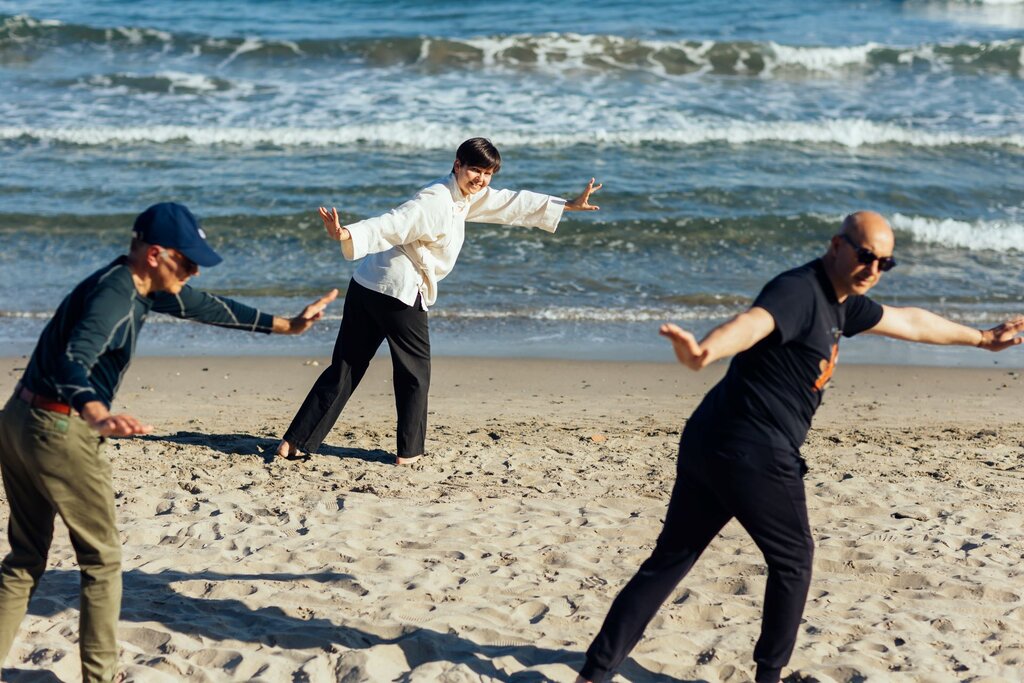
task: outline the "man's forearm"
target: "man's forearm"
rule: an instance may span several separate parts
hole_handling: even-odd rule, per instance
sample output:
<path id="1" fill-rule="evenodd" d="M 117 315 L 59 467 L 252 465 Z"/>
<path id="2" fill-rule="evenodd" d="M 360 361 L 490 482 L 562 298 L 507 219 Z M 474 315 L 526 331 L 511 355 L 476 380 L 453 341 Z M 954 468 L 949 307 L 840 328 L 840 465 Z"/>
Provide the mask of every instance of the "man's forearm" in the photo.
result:
<path id="1" fill-rule="evenodd" d="M 700 343 L 701 348 L 707 351 L 702 365 L 706 366 L 720 359 L 730 357 L 745 350 L 751 346 L 749 333 L 740 325 L 736 324 L 735 318 L 713 329 Z"/>
<path id="2" fill-rule="evenodd" d="M 911 307 L 898 309 L 898 314 L 901 319 L 897 334 L 889 335 L 915 342 L 942 345 L 952 345 L 979 346 L 983 340 L 983 331 L 957 323 L 924 309 Z"/>
<path id="3" fill-rule="evenodd" d="M 774 321 L 768 312 L 758 308 L 753 308 L 716 327 L 701 340 L 700 345 L 707 353 L 701 365 L 705 366 L 717 360 L 733 356 L 750 348 L 770 334 L 774 327 Z"/>
<path id="4" fill-rule="evenodd" d="M 289 334 L 292 330 L 292 319 L 274 315 L 271 332 L 273 334 Z"/>
<path id="5" fill-rule="evenodd" d="M 99 401 L 89 401 L 83 405 L 80 411 L 81 416 L 91 427 L 95 428 L 110 416 L 109 410 L 103 402 Z"/>

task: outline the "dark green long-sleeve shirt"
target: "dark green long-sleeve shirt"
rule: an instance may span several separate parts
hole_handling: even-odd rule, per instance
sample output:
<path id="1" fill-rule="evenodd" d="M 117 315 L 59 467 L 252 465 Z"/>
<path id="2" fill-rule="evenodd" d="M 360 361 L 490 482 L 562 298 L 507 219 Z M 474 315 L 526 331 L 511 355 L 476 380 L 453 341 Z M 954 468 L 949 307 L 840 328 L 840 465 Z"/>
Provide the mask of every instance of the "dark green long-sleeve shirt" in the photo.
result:
<path id="1" fill-rule="evenodd" d="M 137 336 L 149 312 L 165 313 L 176 317 L 224 327 L 267 333 L 272 332 L 273 316 L 232 300 L 212 295 L 186 285 L 179 294 L 157 293 L 144 297 L 136 290 L 126 256 L 122 256 L 84 280 L 65 298 L 43 331 L 22 379 L 22 384 L 32 391 L 70 404 L 79 412 L 87 402 L 99 400 L 109 407 L 134 352 Z"/>

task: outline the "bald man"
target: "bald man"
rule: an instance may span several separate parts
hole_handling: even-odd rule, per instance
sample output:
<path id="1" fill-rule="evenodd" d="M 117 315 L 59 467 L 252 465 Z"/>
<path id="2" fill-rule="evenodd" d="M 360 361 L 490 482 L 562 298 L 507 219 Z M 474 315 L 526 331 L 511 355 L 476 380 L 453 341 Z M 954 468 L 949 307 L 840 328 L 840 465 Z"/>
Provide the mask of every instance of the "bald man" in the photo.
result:
<path id="1" fill-rule="evenodd" d="M 807 469 L 799 451 L 838 359 L 839 338 L 865 332 L 922 343 L 975 346 L 995 352 L 1023 342 L 1024 316 L 984 331 L 963 326 L 921 309 L 883 306 L 864 296 L 894 265 L 894 234 L 885 219 L 877 213 L 863 211 L 849 215 L 821 258 L 779 275 L 765 286 L 750 309 L 712 330 L 699 344 L 693 335 L 673 324 L 664 324 L 659 332 L 671 341 L 679 361 L 696 372 L 719 359 L 734 356 L 726 375 L 706 396 L 686 424 L 680 441 L 677 475 L 664 525 L 652 554 L 615 599 L 601 630 L 588 650 L 577 683 L 605 681 L 633 649 L 650 620 L 722 527 L 735 516 L 756 543 L 768 566 L 761 633 L 754 650 L 757 683 L 777 683 L 793 651 L 811 576 L 813 545 L 802 478 Z"/>

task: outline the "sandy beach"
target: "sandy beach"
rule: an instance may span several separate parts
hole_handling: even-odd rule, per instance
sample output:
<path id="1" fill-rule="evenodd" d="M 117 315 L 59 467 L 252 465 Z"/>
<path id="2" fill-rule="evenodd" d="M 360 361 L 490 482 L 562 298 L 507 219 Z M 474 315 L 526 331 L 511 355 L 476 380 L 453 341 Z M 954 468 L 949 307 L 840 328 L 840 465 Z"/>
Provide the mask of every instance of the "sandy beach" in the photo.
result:
<path id="1" fill-rule="evenodd" d="M 110 442 L 125 555 L 121 661 L 131 681 L 570 681 L 615 595 L 652 548 L 672 485 L 679 427 L 724 366 L 698 376 L 675 364 L 436 358 L 434 364 L 427 457 L 412 467 L 393 467 L 394 414 L 388 359 L 378 358 L 321 453 L 301 461 L 274 461 L 272 449 L 325 360 L 299 357 L 138 358 L 129 369 L 115 407 L 155 425 L 153 436 Z M 1019 370 L 840 365 L 803 452 L 811 468 L 806 483 L 817 548 L 814 578 L 789 681 L 1024 681 L 1024 381 Z M 660 612 L 616 680 L 739 682 L 751 679 L 765 573 L 760 554 L 739 526 L 731 523 Z M 5 681 L 78 681 L 78 572 L 66 532 L 59 525 L 49 567 L 6 664 Z M 0 359 L 0 392 L 9 396 L 26 359 Z"/>

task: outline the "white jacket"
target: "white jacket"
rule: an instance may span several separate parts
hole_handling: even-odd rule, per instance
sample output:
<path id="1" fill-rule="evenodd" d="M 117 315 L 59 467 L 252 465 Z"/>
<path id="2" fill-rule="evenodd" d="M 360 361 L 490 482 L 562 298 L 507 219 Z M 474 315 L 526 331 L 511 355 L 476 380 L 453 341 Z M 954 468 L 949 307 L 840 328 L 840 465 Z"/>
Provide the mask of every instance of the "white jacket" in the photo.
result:
<path id="1" fill-rule="evenodd" d="M 360 285 L 398 299 L 411 307 L 419 294 L 424 311 L 436 301 L 438 282 L 451 273 L 465 239 L 465 225 L 467 221 L 535 227 L 551 232 L 555 231 L 564 209 L 565 200 L 539 193 L 486 188 L 468 197 L 463 196 L 452 173 L 427 185 L 410 200 L 385 214 L 346 226 L 352 238 L 341 242 L 342 253 L 348 261 L 368 256 L 352 276 Z"/>

